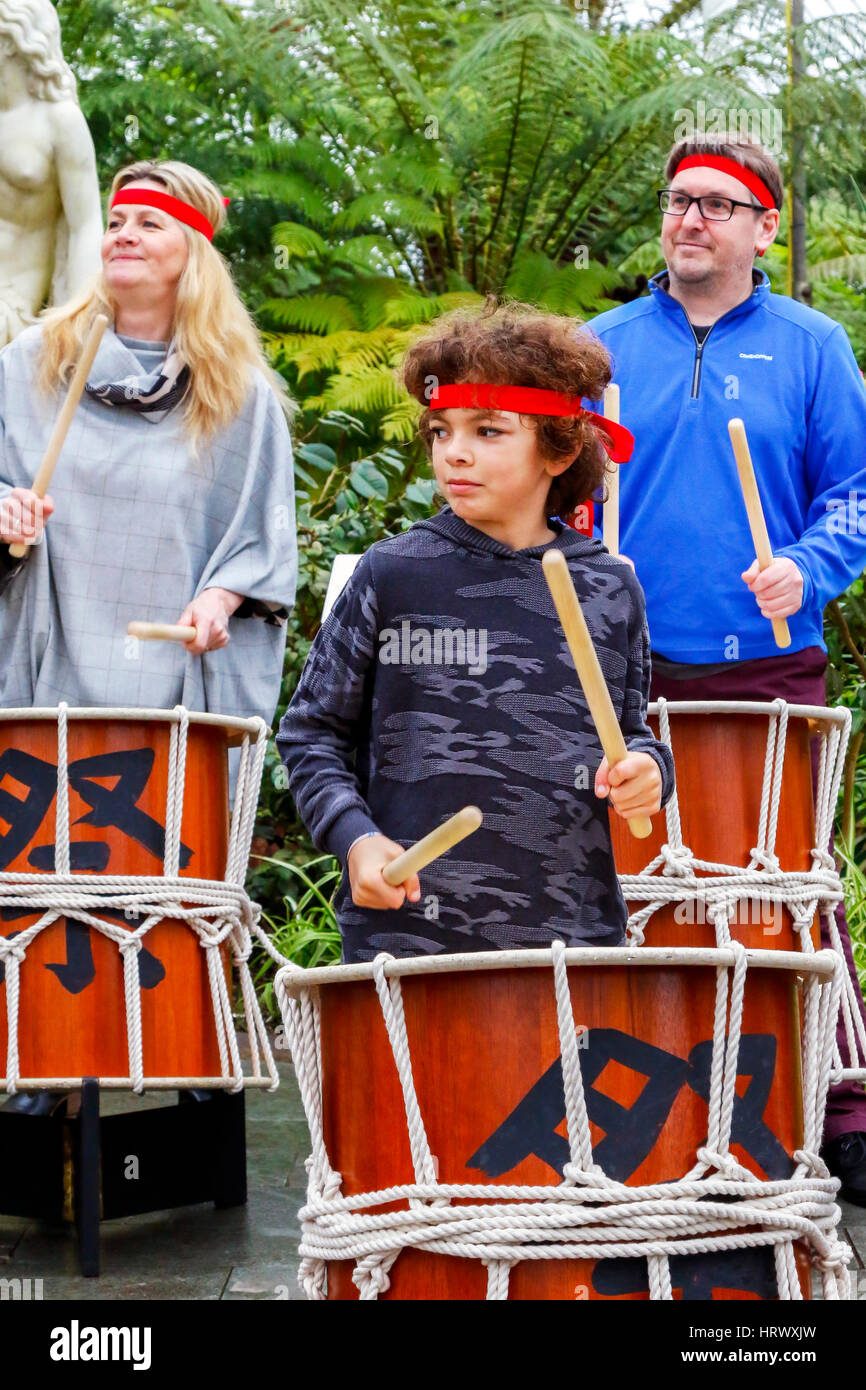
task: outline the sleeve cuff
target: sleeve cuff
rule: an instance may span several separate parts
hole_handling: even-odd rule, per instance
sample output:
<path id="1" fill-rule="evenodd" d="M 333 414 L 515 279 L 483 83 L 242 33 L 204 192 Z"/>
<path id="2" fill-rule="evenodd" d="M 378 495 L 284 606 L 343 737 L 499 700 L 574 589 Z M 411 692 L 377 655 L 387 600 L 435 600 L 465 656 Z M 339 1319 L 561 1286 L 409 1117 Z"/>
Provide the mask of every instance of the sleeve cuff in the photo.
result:
<path id="1" fill-rule="evenodd" d="M 788 558 L 794 562 L 803 577 L 803 595 L 799 612 L 813 607 L 816 599 L 815 588 L 807 567 L 803 560 L 801 551 L 796 546 L 779 548 L 773 552 L 774 558 Z"/>
<path id="2" fill-rule="evenodd" d="M 673 794 L 675 783 L 675 777 L 672 758 L 668 751 L 667 757 L 659 748 L 649 747 L 639 751 L 646 751 L 652 756 L 659 766 L 662 778 L 661 810 L 665 807 Z"/>
<path id="3" fill-rule="evenodd" d="M 345 867 L 349 850 L 354 841 L 370 831 L 378 833 L 378 828 L 366 811 L 356 807 L 351 807 L 338 816 L 329 828 L 324 837 L 324 848 L 338 860 Z"/>

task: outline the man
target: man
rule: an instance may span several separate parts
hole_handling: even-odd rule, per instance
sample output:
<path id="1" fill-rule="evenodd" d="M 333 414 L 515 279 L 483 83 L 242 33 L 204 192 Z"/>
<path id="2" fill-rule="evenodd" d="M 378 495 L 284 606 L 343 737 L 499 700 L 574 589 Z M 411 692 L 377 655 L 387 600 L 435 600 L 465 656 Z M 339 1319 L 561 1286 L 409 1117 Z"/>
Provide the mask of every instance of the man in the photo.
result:
<path id="1" fill-rule="evenodd" d="M 613 354 L 624 422 L 636 439 L 633 458 L 620 474 L 620 538 L 645 590 L 654 669 L 650 698 L 768 700 L 780 696 L 793 703 L 826 704 L 823 608 L 858 577 L 866 564 L 866 540 L 855 527 L 840 526 L 852 492 L 866 497 L 866 391 L 844 329 L 825 315 L 770 290 L 767 275 L 752 266 L 776 237 L 784 186 L 771 155 L 749 140 L 723 141 L 705 138 L 677 143 L 668 157 L 659 203 L 662 214 L 661 243 L 668 269 L 650 279 L 650 295 L 600 315 L 591 326 Z M 866 1095 L 860 1085 L 848 1083 L 830 1089 L 822 1153 L 849 1200 L 866 1206 Z M 760 574 L 757 560 L 742 568 L 754 551 L 727 429 L 730 418 L 744 418 L 775 559 Z M 771 620 L 787 618 L 792 643 L 783 655 L 775 645 Z M 837 922 L 856 985 L 844 908 L 839 906 Z"/>

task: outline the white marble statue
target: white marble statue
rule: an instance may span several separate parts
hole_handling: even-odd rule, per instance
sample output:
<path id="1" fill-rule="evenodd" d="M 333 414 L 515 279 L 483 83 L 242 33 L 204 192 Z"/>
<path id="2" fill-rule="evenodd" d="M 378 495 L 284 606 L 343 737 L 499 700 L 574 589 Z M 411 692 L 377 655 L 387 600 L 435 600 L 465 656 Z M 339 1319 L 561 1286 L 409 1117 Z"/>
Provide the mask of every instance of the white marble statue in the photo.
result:
<path id="1" fill-rule="evenodd" d="M 0 348 L 31 322 L 46 303 L 62 303 L 77 293 L 100 268 L 100 244 L 103 230 L 93 141 L 77 101 L 75 78 L 62 56 L 59 22 L 51 0 L 0 0 Z"/>

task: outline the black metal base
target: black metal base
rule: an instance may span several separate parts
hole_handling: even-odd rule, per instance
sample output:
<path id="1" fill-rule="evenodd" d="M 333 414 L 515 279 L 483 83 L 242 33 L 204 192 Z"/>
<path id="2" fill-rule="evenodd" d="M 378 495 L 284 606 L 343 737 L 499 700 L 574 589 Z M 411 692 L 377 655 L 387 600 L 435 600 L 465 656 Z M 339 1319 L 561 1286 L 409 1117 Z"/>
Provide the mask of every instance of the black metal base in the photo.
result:
<path id="1" fill-rule="evenodd" d="M 81 1273 L 88 1278 L 100 1274 L 99 1220 L 211 1201 L 219 1208 L 241 1205 L 247 1201 L 244 1091 L 180 1092 L 177 1105 L 100 1117 L 100 1088 L 96 1078 L 83 1080 L 79 1113 L 69 1117 L 63 1104 L 54 1115 L 34 1115 L 0 1111 L 0 1211 L 9 1215 L 39 1218 L 47 1222 L 74 1221 L 77 1231 Z"/>

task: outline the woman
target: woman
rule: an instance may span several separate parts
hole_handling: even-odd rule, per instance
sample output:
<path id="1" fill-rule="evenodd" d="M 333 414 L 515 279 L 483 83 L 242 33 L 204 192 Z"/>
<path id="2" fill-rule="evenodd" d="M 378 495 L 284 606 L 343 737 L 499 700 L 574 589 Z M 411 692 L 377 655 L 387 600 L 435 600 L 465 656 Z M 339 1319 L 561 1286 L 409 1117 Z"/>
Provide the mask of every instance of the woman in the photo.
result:
<path id="1" fill-rule="evenodd" d="M 292 455 L 283 388 L 264 360 L 256 330 L 236 291 L 227 266 L 210 242 L 225 220 L 224 200 L 211 180 L 184 163 L 133 163 L 114 178 L 100 273 L 81 296 L 47 313 L 0 352 L 0 540 L 38 542 L 18 567 L 2 548 L 0 612 L 0 706 L 175 706 L 271 720 L 279 695 L 287 613 L 294 600 L 297 574 Z M 114 326 L 106 330 L 45 501 L 41 505 L 29 488 L 58 410 L 58 390 L 68 380 L 94 316 L 104 311 Z M 197 638 L 184 646 L 127 638 L 131 619 L 193 624 Z"/>
<path id="2" fill-rule="evenodd" d="M 0 352 L 0 541 L 34 543 L 26 561 L 15 562 L 0 545 L 0 706 L 172 706 L 181 703 L 192 709 L 271 720 L 278 701 L 289 607 L 294 601 L 297 574 L 292 455 L 283 388 L 262 357 L 258 335 L 234 288 L 227 266 L 210 241 L 225 219 L 224 201 L 211 180 L 182 162 L 144 163 L 125 168 L 114 179 L 100 274 L 80 297 L 50 311 Z M 102 311 L 114 325 L 105 332 L 44 503 L 29 488 L 57 415 L 57 394 L 71 374 L 93 320 Z M 125 633 L 130 619 L 172 621 L 196 627 L 191 643 L 140 642 Z M 17 1095 L 3 1108 L 45 1114 L 62 1101 L 62 1094 Z"/>

